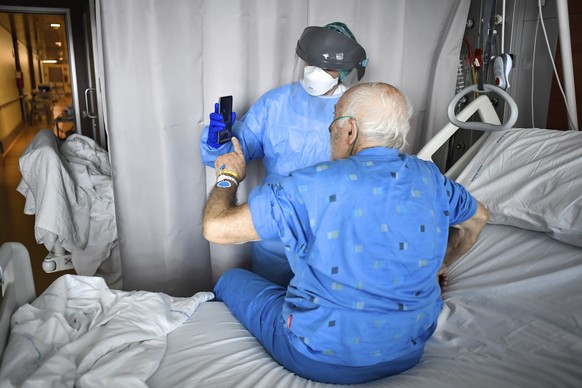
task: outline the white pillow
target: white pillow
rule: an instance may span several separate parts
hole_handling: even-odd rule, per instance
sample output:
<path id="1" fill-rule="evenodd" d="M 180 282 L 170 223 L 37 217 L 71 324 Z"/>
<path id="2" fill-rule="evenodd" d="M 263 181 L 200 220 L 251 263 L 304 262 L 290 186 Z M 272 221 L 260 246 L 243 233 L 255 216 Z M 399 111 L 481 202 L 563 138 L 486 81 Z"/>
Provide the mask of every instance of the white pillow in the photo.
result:
<path id="1" fill-rule="evenodd" d="M 544 232 L 558 240 L 582 247 L 582 132 L 535 129 L 515 129 L 491 133 L 478 154 L 460 174 L 456 181 L 462 184 L 481 202 L 488 208 L 491 214 L 490 223 L 516 226 L 525 229 Z"/>

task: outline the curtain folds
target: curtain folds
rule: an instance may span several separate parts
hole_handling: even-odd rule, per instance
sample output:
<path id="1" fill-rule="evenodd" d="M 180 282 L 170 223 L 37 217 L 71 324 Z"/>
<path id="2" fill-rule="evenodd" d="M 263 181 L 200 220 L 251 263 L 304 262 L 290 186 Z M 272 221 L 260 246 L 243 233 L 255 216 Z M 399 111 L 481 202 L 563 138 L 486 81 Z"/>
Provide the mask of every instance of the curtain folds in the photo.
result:
<path id="1" fill-rule="evenodd" d="M 206 197 L 214 181 L 214 171 L 202 165 L 198 146 L 201 133 L 215 102 L 223 95 L 234 95 L 234 108 L 239 118 L 261 94 L 277 86 L 292 81 L 296 42 L 305 27 L 339 21 L 346 23 L 367 52 L 370 61 L 363 81 L 383 81 L 398 87 L 410 99 L 415 111 L 406 151 L 414 153 L 446 122 L 446 106 L 454 94 L 458 58 L 470 0 L 413 1 L 399 0 L 220 0 L 97 0 L 101 27 L 98 38 L 102 41 L 104 64 L 103 68 L 106 120 L 113 174 L 124 288 L 159 291 L 178 296 L 191 295 L 198 291 L 210 290 L 220 274 L 230 267 L 248 265 L 250 252 L 248 245 L 230 246 L 212 246 L 203 238 L 201 220 Z M 261 180 L 261 163 L 254 163 L 238 199 L 244 202 L 250 189 Z"/>

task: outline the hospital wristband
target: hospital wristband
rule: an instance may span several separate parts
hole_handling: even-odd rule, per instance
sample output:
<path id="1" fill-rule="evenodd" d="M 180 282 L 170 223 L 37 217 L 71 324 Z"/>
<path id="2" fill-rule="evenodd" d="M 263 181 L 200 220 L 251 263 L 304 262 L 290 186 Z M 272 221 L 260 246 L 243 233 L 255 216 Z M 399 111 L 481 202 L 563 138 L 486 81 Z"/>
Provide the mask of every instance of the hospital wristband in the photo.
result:
<path id="1" fill-rule="evenodd" d="M 225 174 L 220 174 L 217 178 L 215 186 L 221 188 L 228 188 L 232 186 L 233 183 L 236 188 L 238 185 L 238 181 L 233 177 L 229 175 Z"/>
<path id="2" fill-rule="evenodd" d="M 237 184 L 240 179 L 239 175 L 234 171 L 232 170 L 225 169 L 220 171 L 220 175 L 225 175 L 230 176 L 237 180 Z"/>

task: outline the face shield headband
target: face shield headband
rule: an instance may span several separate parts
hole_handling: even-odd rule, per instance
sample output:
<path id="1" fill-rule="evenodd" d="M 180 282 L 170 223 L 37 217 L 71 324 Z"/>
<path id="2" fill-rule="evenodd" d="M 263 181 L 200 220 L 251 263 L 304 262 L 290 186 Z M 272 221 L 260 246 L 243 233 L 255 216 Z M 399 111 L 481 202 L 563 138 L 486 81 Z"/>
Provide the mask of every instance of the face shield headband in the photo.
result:
<path id="1" fill-rule="evenodd" d="M 365 68 L 368 63 L 365 50 L 353 39 L 338 32 L 322 27 L 312 26 L 306 28 L 297 43 L 296 54 L 308 64 L 322 68 L 350 72 L 353 68 L 357 70 L 358 81 L 364 76 Z"/>

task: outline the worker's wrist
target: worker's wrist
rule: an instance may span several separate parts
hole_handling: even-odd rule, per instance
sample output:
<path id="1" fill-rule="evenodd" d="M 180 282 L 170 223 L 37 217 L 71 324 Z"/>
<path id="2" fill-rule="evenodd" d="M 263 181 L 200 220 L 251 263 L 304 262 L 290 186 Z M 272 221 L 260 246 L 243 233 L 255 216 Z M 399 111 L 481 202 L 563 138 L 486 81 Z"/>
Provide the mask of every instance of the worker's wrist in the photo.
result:
<path id="1" fill-rule="evenodd" d="M 221 173 L 221 174 L 217 176 L 215 186 L 221 188 L 228 188 L 233 186 L 236 188 L 238 185 L 238 180 L 234 177 L 229 174 Z"/>

